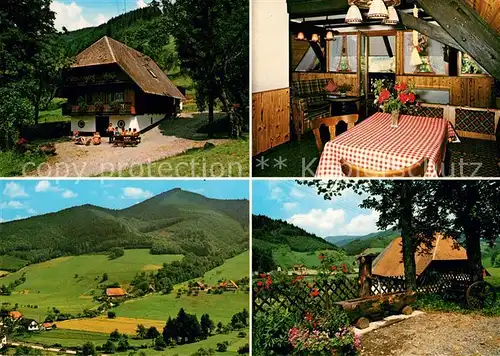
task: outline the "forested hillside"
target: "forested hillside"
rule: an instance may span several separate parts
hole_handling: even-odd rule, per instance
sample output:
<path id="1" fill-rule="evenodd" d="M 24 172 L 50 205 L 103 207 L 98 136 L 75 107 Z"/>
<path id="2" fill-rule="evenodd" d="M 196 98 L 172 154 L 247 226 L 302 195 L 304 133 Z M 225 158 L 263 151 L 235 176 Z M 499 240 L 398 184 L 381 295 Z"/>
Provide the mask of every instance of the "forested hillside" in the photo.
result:
<path id="1" fill-rule="evenodd" d="M 21 220 L 0 224 L 2 239 L 0 243 L 0 270 L 16 270 L 28 264 L 49 260 L 56 257 L 108 251 L 111 247 L 138 248 L 150 248 L 152 254 L 187 254 L 200 257 L 218 256 L 221 260 L 234 256 L 248 248 L 248 200 L 222 200 L 210 199 L 195 193 L 174 189 L 129 208 L 121 210 L 112 210 L 89 205 L 70 208 L 62 211 Z"/>
<path id="2" fill-rule="evenodd" d="M 384 248 L 396 237 L 400 236 L 401 232 L 397 230 L 396 231 L 390 230 L 381 232 L 375 233 L 360 237 L 356 239 L 351 241 L 341 247 L 350 255 L 356 255 L 368 248 Z"/>
<path id="3" fill-rule="evenodd" d="M 126 13 L 111 19 L 108 22 L 97 27 L 91 27 L 69 32 L 65 31 L 60 37 L 63 42 L 69 56 L 74 56 L 101 38 L 106 35 L 131 47 L 150 57 L 164 70 L 178 70 L 177 65 L 177 53 L 175 49 L 174 41 L 168 28 L 166 28 L 161 18 L 162 13 L 159 8 L 152 6 L 138 9 Z"/>

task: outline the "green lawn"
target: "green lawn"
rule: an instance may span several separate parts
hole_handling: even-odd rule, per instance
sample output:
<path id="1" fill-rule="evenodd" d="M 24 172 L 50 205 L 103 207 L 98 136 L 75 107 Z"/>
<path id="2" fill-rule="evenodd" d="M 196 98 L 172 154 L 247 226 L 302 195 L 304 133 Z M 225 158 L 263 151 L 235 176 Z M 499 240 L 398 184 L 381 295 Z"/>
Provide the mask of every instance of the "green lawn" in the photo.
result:
<path id="1" fill-rule="evenodd" d="M 191 149 L 179 155 L 153 162 L 150 164 L 138 165 L 124 171 L 107 173 L 102 176 L 129 177 L 138 177 L 145 174 L 154 177 L 249 177 L 249 141 L 246 139 L 236 139 L 209 149 Z"/>
<path id="2" fill-rule="evenodd" d="M 62 110 L 61 108 L 57 108 L 57 109 L 41 111 L 39 113 L 39 123 L 60 122 L 70 122 L 72 117 L 68 116 L 62 115 Z"/>
<path id="3" fill-rule="evenodd" d="M 225 261 L 223 265 L 216 268 L 205 273 L 203 279 L 206 284 L 212 285 L 217 283 L 221 279 L 233 280 L 237 280 L 241 279 L 246 276 L 249 277 L 249 253 L 248 251 Z"/>
<path id="4" fill-rule="evenodd" d="M 125 255 L 115 260 L 109 260 L 106 255 L 88 255 L 64 257 L 29 266 L 0 279 L 0 284 L 7 284 L 18 278 L 24 273 L 26 274 L 26 282 L 16 288 L 15 292 L 10 296 L 0 296 L 0 303 L 7 302 L 13 304 L 18 303 L 20 311 L 26 316 L 38 320 L 43 320 L 47 312 L 47 308 L 57 307 L 64 313 L 76 314 L 86 308 L 91 308 L 97 305 L 92 299 L 92 295 L 98 295 L 102 292 L 98 287 L 104 271 L 108 274 L 109 279 L 106 284 L 117 282 L 124 284 L 129 283 L 136 273 L 142 270 L 151 270 L 160 268 L 162 264 L 181 259 L 182 255 L 150 255 L 148 250 L 142 249 L 140 250 L 126 250 Z M 28 305 L 38 305 L 37 309 L 28 307 Z"/>
<path id="5" fill-rule="evenodd" d="M 162 320 L 166 321 L 169 317 L 175 317 L 182 307 L 187 313 L 194 314 L 201 318 L 202 314 L 208 313 L 211 319 L 217 324 L 220 320 L 225 324 L 230 322 L 232 315 L 245 309 L 249 310 L 249 294 L 241 291 L 234 292 L 226 292 L 222 294 L 209 294 L 202 292 L 197 296 L 188 296 L 184 293 L 180 298 L 176 298 L 176 292 L 166 295 L 155 294 L 136 299 L 130 300 L 113 309 L 118 317 L 136 318 L 154 320 Z"/>
<path id="6" fill-rule="evenodd" d="M 338 254 L 338 252 L 329 250 L 324 250 L 312 252 L 301 252 L 293 251 L 287 247 L 283 247 L 273 251 L 273 257 L 277 264 L 281 267 L 288 270 L 292 269 L 294 265 L 299 264 L 304 264 L 307 268 L 314 269 L 318 267 L 320 263 L 318 256 L 320 253 L 329 254 Z M 347 256 L 339 254 L 339 258 L 336 263 L 340 266 L 343 262 L 351 267 L 354 260 L 355 260 L 355 256 Z"/>
<path id="7" fill-rule="evenodd" d="M 26 335 L 16 336 L 15 340 L 37 344 L 47 347 L 58 344 L 65 348 L 76 347 L 80 346 L 86 342 L 91 342 L 96 346 L 102 346 L 108 339 L 109 335 L 100 333 L 76 331 L 72 330 L 58 330 L 54 330 Z M 217 355 L 236 356 L 239 348 L 248 343 L 249 328 L 241 330 L 247 334 L 247 338 L 239 338 L 237 330 L 228 334 L 218 334 L 197 343 L 179 346 L 161 351 L 157 351 L 151 348 L 146 349 L 142 349 L 138 352 L 144 352 L 148 355 L 156 356 L 165 355 L 190 355 L 202 348 L 208 349 L 212 348 L 216 350 L 217 344 L 227 340 L 230 344 L 227 351 L 223 353 L 216 353 Z M 129 345 L 139 347 L 142 345 L 151 345 L 151 340 L 140 340 L 129 338 Z M 128 355 L 130 351 L 128 352 L 116 353 L 116 355 Z"/>

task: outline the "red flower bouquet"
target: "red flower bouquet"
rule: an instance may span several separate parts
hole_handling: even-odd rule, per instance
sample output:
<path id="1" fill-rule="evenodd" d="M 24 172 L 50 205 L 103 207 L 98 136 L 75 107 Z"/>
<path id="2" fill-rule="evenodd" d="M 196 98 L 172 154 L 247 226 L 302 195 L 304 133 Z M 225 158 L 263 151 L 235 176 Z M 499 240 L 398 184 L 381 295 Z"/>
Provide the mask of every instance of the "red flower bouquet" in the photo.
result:
<path id="1" fill-rule="evenodd" d="M 377 80 L 374 85 L 374 91 L 376 98 L 374 103 L 384 111 L 392 114 L 392 127 L 397 127 L 398 118 L 400 113 L 406 111 L 409 105 L 416 103 L 416 96 L 414 90 L 414 86 L 405 82 L 396 83 L 391 93 L 390 87 L 386 87 L 384 80 Z"/>

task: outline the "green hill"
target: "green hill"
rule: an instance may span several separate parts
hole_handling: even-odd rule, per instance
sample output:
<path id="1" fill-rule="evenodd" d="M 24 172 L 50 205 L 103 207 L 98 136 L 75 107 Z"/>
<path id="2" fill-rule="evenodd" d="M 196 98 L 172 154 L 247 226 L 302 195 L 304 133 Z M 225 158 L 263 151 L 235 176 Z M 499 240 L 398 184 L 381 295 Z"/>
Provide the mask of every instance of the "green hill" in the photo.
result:
<path id="1" fill-rule="evenodd" d="M 385 231 L 374 233 L 359 237 L 353 240 L 346 243 L 341 247 L 350 255 L 356 255 L 369 248 L 385 248 L 392 240 L 400 235 L 400 231 L 387 230 Z"/>
<path id="2" fill-rule="evenodd" d="M 318 256 L 321 253 L 334 254 L 339 264 L 351 262 L 347 255 L 336 246 L 321 238 L 285 221 L 273 219 L 262 215 L 253 215 L 252 236 L 253 267 L 254 271 L 268 272 L 278 266 L 284 269 L 290 269 L 296 264 L 303 264 L 309 268 L 313 268 L 317 267 L 319 263 Z"/>
<path id="3" fill-rule="evenodd" d="M 149 248 L 153 254 L 193 254 L 197 256 L 215 256 L 224 259 L 234 256 L 248 248 L 248 200 L 224 200 L 210 199 L 198 194 L 177 189 L 173 189 L 124 210 L 113 210 L 90 205 L 84 205 L 26 219 L 0 224 L 2 239 L 0 246 L 0 270 L 16 270 L 26 265 L 64 256 L 104 252 L 113 247 L 136 248 Z"/>

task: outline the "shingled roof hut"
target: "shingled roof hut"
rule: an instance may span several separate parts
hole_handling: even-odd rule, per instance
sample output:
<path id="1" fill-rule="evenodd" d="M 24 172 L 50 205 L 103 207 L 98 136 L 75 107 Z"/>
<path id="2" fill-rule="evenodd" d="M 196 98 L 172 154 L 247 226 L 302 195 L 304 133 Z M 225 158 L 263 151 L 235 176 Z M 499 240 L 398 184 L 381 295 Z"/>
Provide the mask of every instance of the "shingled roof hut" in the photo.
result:
<path id="1" fill-rule="evenodd" d="M 416 270 L 417 278 L 423 275 L 428 270 L 448 272 L 451 271 L 465 271 L 468 267 L 467 254 L 465 249 L 459 245 L 457 241 L 450 237 L 446 238 L 440 234 L 436 234 L 436 238 L 432 244 L 432 248 L 428 249 L 422 243 L 415 254 Z M 402 252 L 402 237 L 396 237 L 373 262 L 372 274 L 385 277 L 404 277 L 404 266 Z"/>
<path id="2" fill-rule="evenodd" d="M 77 130 L 81 132 L 91 132 L 98 131 L 104 135 L 109 124 L 127 129 L 132 128 L 143 131 L 165 118 L 175 115 L 179 110 L 180 104 L 185 98 L 179 89 L 173 84 L 165 73 L 151 58 L 128 46 L 107 36 L 105 36 L 78 54 L 72 66 L 65 74 L 65 83 L 60 95 L 68 98 L 67 114 L 72 116 L 72 130 Z"/>

